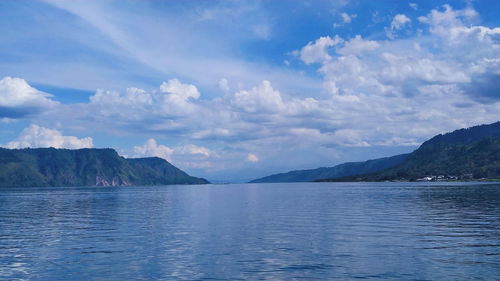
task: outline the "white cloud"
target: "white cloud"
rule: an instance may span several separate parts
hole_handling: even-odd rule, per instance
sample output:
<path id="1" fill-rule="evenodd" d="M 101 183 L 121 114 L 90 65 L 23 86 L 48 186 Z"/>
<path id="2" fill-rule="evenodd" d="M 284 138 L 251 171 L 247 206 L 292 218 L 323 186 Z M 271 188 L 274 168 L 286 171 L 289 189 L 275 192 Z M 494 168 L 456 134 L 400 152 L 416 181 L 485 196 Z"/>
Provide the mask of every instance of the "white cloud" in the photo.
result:
<path id="1" fill-rule="evenodd" d="M 74 136 L 64 136 L 57 130 L 47 128 L 32 124 L 23 130 L 19 136 L 14 140 L 5 145 L 6 148 L 45 148 L 49 147 L 74 149 L 85 148 L 89 148 L 93 147 L 93 141 L 91 137 L 82 138 L 78 138 Z"/>
<path id="2" fill-rule="evenodd" d="M 208 170 L 243 169 L 256 166 L 267 167 L 274 165 L 304 165 L 308 163 L 315 167 L 320 159 L 330 165 L 333 161 L 358 160 L 370 157 L 364 154 L 353 160 L 347 151 L 362 151 L 362 147 L 372 147 L 369 152 L 383 157 L 380 146 L 414 146 L 434 134 L 472 125 L 497 121 L 500 108 L 498 86 L 500 63 L 499 28 L 472 25 L 468 22 L 476 13 L 472 10 L 453 10 L 450 6 L 432 11 L 420 19 L 425 30 L 413 36 L 408 33 L 404 40 L 377 40 L 357 36 L 345 40 L 337 36 L 323 37 L 308 43 L 299 51 L 294 52 L 307 64 L 317 63 L 317 70 L 325 90 L 311 92 L 299 90 L 287 91 L 273 81 L 273 77 L 250 84 L 230 76 L 219 76 L 209 81 L 214 86 L 216 79 L 223 94 L 209 100 L 194 86 L 172 78 L 155 90 L 130 88 L 123 92 L 98 90 L 88 103 L 56 107 L 72 114 L 55 114 L 50 117 L 65 125 L 76 122 L 83 127 L 90 125 L 97 131 L 117 136 L 139 133 L 170 142 L 169 146 L 161 145 L 153 139 L 133 149 L 137 156 L 158 156 L 170 159 L 176 166 Z M 251 165 L 248 154 L 263 156 L 258 165 Z M 282 157 L 293 160 L 281 161 Z M 405 21 L 401 30 L 409 23 Z"/>
<path id="3" fill-rule="evenodd" d="M 352 20 L 352 16 L 346 13 L 341 13 L 341 15 L 343 23 L 350 23 Z"/>
<path id="4" fill-rule="evenodd" d="M 411 22 L 410 18 L 403 14 L 397 14 L 392 20 L 389 28 L 385 28 L 387 38 L 394 39 L 397 31 L 402 29 Z"/>
<path id="5" fill-rule="evenodd" d="M 284 108 L 284 104 L 280 92 L 273 89 L 271 83 L 268 81 L 264 80 L 259 86 L 255 87 L 248 91 L 246 90 L 242 90 L 234 94 L 233 98 L 231 100 L 231 104 L 237 108 L 249 113 L 258 112 L 279 112 Z"/>
<path id="6" fill-rule="evenodd" d="M 317 80 L 294 71 L 260 61 L 237 57 L 248 40 L 269 39 L 272 35 L 272 26 L 262 4 L 254 1 L 221 2 L 217 4 L 201 5 L 195 2 L 187 1 L 168 9 L 163 9 L 160 14 L 153 6 L 138 2 L 131 8 L 112 1 L 72 1 L 46 0 L 44 1 L 64 11 L 64 15 L 71 19 L 65 24 L 82 32 L 76 33 L 91 51 L 99 51 L 123 64 L 99 62 L 95 63 L 87 61 L 73 64 L 61 62 L 59 58 L 51 57 L 50 65 L 57 64 L 58 68 L 65 67 L 67 79 L 63 82 L 50 72 L 32 73 L 33 77 L 44 77 L 36 81 L 56 81 L 66 87 L 83 87 L 87 89 L 89 84 L 107 88 L 121 88 L 135 78 L 135 86 L 144 86 L 143 80 L 136 77 L 149 77 L 153 79 L 160 79 L 164 77 L 181 77 L 190 81 L 203 89 L 216 90 L 214 82 L 221 77 L 251 85 L 263 79 L 273 79 L 274 83 L 291 88 L 302 88 L 317 89 Z M 87 82 L 83 83 L 74 77 L 77 72 L 80 79 L 80 70 L 85 68 L 85 77 L 91 77 L 92 83 Z M 92 44 L 84 41 L 89 38 L 96 38 L 104 44 Z M 80 27 L 73 22 L 83 22 Z M 157 30 L 162 30 L 159 37 Z M 93 72 L 90 66 L 95 67 Z M 70 70 L 72 75 L 67 75 Z"/>
<path id="7" fill-rule="evenodd" d="M 414 3 L 409 3 L 409 6 L 414 10 L 418 10 L 418 4 Z"/>
<path id="8" fill-rule="evenodd" d="M 20 118 L 38 113 L 41 111 L 51 108 L 59 104 L 58 103 L 50 99 L 51 95 L 37 90 L 29 85 L 24 79 L 8 77 L 5 77 L 0 80 L 0 117 Z"/>
<path id="9" fill-rule="evenodd" d="M 305 63 L 319 63 L 318 72 L 323 78 L 324 94 L 296 92 L 302 97 L 293 96 L 297 93 L 278 90 L 271 80 L 265 80 L 253 87 L 246 88 L 235 81 L 240 90 L 209 100 L 203 98 L 195 85 L 185 84 L 175 78 L 164 82 L 157 90 L 147 91 L 132 87 L 123 92 L 117 92 L 100 90 L 90 99 L 90 103 L 64 106 L 74 114 L 65 115 L 67 119 L 78 118 L 78 122 L 91 122 L 95 129 L 118 135 L 139 132 L 156 137 L 201 142 L 225 148 L 218 153 L 195 146 L 185 145 L 163 146 L 155 142 L 137 149 L 136 154 L 160 154 L 186 166 L 195 164 L 194 158 L 207 167 L 232 155 L 233 159 L 245 157 L 250 151 L 257 155 L 266 155 L 264 150 L 282 144 L 290 150 L 306 143 L 314 143 L 315 151 L 327 148 L 385 145 L 413 145 L 436 133 L 477 123 L 486 123 L 497 119 L 498 105 L 495 78 L 500 68 L 498 41 L 498 28 L 469 25 L 464 22 L 475 12 L 445 8 L 432 11 L 422 19 L 429 32 L 402 40 L 369 40 L 358 35 L 346 40 L 339 37 L 320 37 L 297 52 Z M 218 81 L 222 90 L 230 90 L 228 80 L 224 78 Z M 479 96 L 489 100 L 485 103 Z M 60 120 L 70 123 L 74 120 Z M 481 94 L 473 93 L 481 89 Z"/>
<path id="10" fill-rule="evenodd" d="M 498 83 L 492 82 L 500 78 L 498 71 L 500 67 L 500 50 L 497 37 L 500 32 L 500 28 L 492 28 L 470 25 L 469 21 L 477 16 L 477 13 L 469 8 L 462 10 L 453 10 L 449 5 L 440 10 L 433 10 L 426 16 L 418 19 L 429 26 L 428 33 L 403 40 L 385 41 L 366 40 L 358 36 L 346 41 L 341 38 L 335 48 L 327 49 L 313 61 L 321 63 L 318 72 L 324 76 L 324 88 L 333 95 L 330 100 L 320 100 L 321 108 L 331 107 L 332 116 L 329 130 L 327 122 L 320 124 L 321 132 L 315 136 L 319 140 L 324 141 L 324 136 L 330 134 L 330 142 L 343 146 L 394 145 L 413 145 L 436 133 L 480 123 L 494 122 L 499 116 L 492 113 L 498 108 Z M 395 17 L 392 24 L 394 30 L 402 29 L 412 21 L 401 13 Z M 421 128 L 430 127 L 423 134 Z"/>
<path id="11" fill-rule="evenodd" d="M 213 153 L 211 150 L 205 147 L 193 145 L 194 144 L 188 144 L 190 145 L 179 146 L 181 147 L 176 147 L 174 150 L 176 154 L 181 154 L 198 155 L 202 156 L 207 157 L 211 156 Z"/>
<path id="12" fill-rule="evenodd" d="M 249 153 L 247 156 L 247 161 L 252 162 L 254 163 L 259 162 L 259 157 L 256 155 L 252 153 Z"/>
<path id="13" fill-rule="evenodd" d="M 282 94 L 274 88 L 270 81 L 265 80 L 256 86 L 209 100 L 194 99 L 200 95 L 195 87 L 189 87 L 177 81 L 169 86 L 182 84 L 182 87 L 166 87 L 167 83 L 162 84 L 163 91 L 159 90 L 146 91 L 138 88 L 130 88 L 123 92 L 99 90 L 91 97 L 89 103 L 66 106 L 58 113 L 51 116 L 56 119 L 60 114 L 66 117 L 61 121 L 70 125 L 77 122 L 82 126 L 91 122 L 94 130 L 106 131 L 106 133 L 119 134 L 145 133 L 150 134 L 168 134 L 171 138 L 219 139 L 257 138 L 263 134 L 275 134 L 276 130 L 269 130 L 269 126 L 290 126 L 303 122 L 301 116 L 313 114 L 324 114 L 317 99 L 309 97 L 303 99 L 290 97 Z M 183 88 L 177 91 L 173 89 Z"/>
<path id="14" fill-rule="evenodd" d="M 391 23 L 391 29 L 396 30 L 398 30 L 402 28 L 407 24 L 411 22 L 411 19 L 406 16 L 407 15 L 401 14 L 397 14 L 393 19 Z"/>
<path id="15" fill-rule="evenodd" d="M 171 161 L 171 157 L 170 157 L 173 152 L 173 149 L 163 145 L 158 145 L 157 141 L 154 139 L 149 139 L 141 146 L 134 146 L 133 151 L 134 149 L 134 157 L 158 157 Z"/>
<path id="16" fill-rule="evenodd" d="M 454 84 L 460 88 L 473 82 L 476 76 L 484 74 L 488 77 L 495 74 L 486 74 L 486 72 L 494 73 L 499 66 L 498 57 L 499 52 L 494 37 L 500 34 L 500 28 L 492 29 L 480 26 L 466 26 L 460 18 L 473 16 L 475 12 L 462 10 L 456 11 L 446 5 L 443 12 L 434 10 L 421 21 L 429 24 L 430 35 L 424 40 L 420 38 L 408 39 L 404 41 L 382 42 L 364 40 L 359 36 L 340 44 L 336 51 L 337 57 L 329 53 L 324 56 L 320 70 L 326 77 L 325 86 L 333 93 L 351 94 L 356 93 L 403 94 L 416 95 L 420 86 L 435 84 Z M 479 82 L 489 83 L 491 78 L 481 80 L 475 79 Z M 441 52 L 434 52 L 437 47 Z M 407 22 L 405 19 L 398 22 Z"/>
<path id="17" fill-rule="evenodd" d="M 213 151 L 205 147 L 192 144 L 183 145 L 181 146 L 169 147 L 164 145 L 158 144 L 155 139 L 149 139 L 141 146 L 134 146 L 134 157 L 159 157 L 164 159 L 183 169 L 188 168 L 209 168 L 213 166 L 213 160 L 219 158 L 219 155 Z"/>
<path id="18" fill-rule="evenodd" d="M 197 99 L 201 96 L 196 86 L 182 83 L 177 79 L 172 79 L 167 82 L 163 82 L 160 87 L 160 91 L 165 93 L 169 93 L 171 97 L 172 96 L 173 96 L 177 99 L 184 101 L 188 100 L 190 98 Z"/>
<path id="19" fill-rule="evenodd" d="M 360 35 L 356 35 L 355 37 L 350 40 L 346 41 L 345 42 L 343 47 L 337 50 L 337 53 L 344 55 L 355 55 L 360 54 L 364 52 L 368 52 L 376 49 L 380 47 L 380 45 L 378 42 L 371 40 L 367 40 L 363 39 Z"/>
<path id="20" fill-rule="evenodd" d="M 158 90 L 148 92 L 144 90 L 136 88 L 128 88 L 125 93 L 110 91 L 98 90 L 94 95 L 90 97 L 90 106 L 94 108 L 94 112 L 107 117 L 116 116 L 131 120 L 139 120 L 143 119 L 147 116 L 153 117 L 154 116 L 185 116 L 195 111 L 197 106 L 193 102 L 199 98 L 200 94 L 198 90 L 194 85 L 184 84 L 176 79 L 172 79 L 167 82 L 163 82 L 160 86 Z"/>
<path id="21" fill-rule="evenodd" d="M 433 10 L 426 16 L 422 16 L 417 19 L 421 22 L 428 24 L 430 32 L 440 38 L 445 40 L 444 43 L 455 45 L 454 48 L 458 44 L 470 43 L 468 44 L 472 45 L 476 43 L 469 40 L 478 40 L 478 43 L 482 43 L 486 41 L 491 47 L 492 43 L 498 45 L 492 37 L 500 35 L 500 28 L 498 27 L 492 29 L 482 26 L 475 26 L 471 24 L 478 16 L 477 12 L 469 7 L 462 10 L 456 10 L 448 5 L 444 5 L 442 10 Z M 481 53 L 477 51 L 473 53 Z"/>
<path id="22" fill-rule="evenodd" d="M 342 23 L 334 23 L 333 26 L 335 28 L 340 27 L 347 24 L 351 23 L 353 19 L 357 17 L 357 15 L 355 14 L 350 14 L 343 12 L 340 14 L 341 22 Z"/>
<path id="23" fill-rule="evenodd" d="M 321 37 L 314 42 L 310 42 L 300 50 L 300 56 L 301 60 L 308 64 L 319 62 L 330 59 L 331 58 L 328 53 L 327 48 L 332 47 L 338 44 L 342 41 L 337 35 L 333 39 L 328 36 L 324 37 Z"/>

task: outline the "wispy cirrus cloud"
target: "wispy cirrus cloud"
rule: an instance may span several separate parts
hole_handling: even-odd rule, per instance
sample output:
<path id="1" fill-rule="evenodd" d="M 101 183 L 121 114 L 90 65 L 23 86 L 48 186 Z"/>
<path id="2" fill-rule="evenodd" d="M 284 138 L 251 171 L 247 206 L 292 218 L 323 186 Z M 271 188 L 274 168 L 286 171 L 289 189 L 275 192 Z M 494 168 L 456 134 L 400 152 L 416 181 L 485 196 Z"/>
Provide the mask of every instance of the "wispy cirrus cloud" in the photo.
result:
<path id="1" fill-rule="evenodd" d="M 201 88 L 215 90 L 217 83 L 222 77 L 235 83 L 252 84 L 264 79 L 272 80 L 285 87 L 318 89 L 316 79 L 302 75 L 298 71 L 288 70 L 262 62 L 258 63 L 240 58 L 238 52 L 239 46 L 253 40 L 268 40 L 273 32 L 267 19 L 263 17 L 257 3 L 250 1 L 242 1 L 238 6 L 227 2 L 213 3 L 219 8 L 208 8 L 189 12 L 185 10 L 167 9 L 169 15 L 159 14 L 145 3 L 127 3 L 133 7 L 120 7 L 114 2 L 44 0 L 45 2 L 76 16 L 90 25 L 118 48 L 112 55 L 118 58 L 126 58 L 154 71 L 155 77 L 177 77 L 194 82 Z M 241 36 L 241 28 L 255 35 L 254 37 Z M 234 17 L 231 25 L 222 23 Z M 217 39 L 221 33 L 225 33 L 223 41 Z M 247 24 L 246 18 L 251 19 Z"/>
<path id="2" fill-rule="evenodd" d="M 114 72 L 105 67 L 126 68 L 131 78 L 125 86 L 120 82 L 93 92 L 85 102 L 65 103 L 38 90 L 21 79 L 28 94 L 22 97 L 23 102 L 9 105 L 10 109 L 24 112 L 8 119 L 30 121 L 46 128 L 57 128 L 76 136 L 85 136 L 90 127 L 95 143 L 118 147 L 126 155 L 163 157 L 197 175 L 218 178 L 233 173 L 240 178 L 247 174 L 247 179 L 288 169 L 309 168 L 406 152 L 434 134 L 472 125 L 497 121 L 500 108 L 497 82 L 499 75 L 499 27 L 480 25 L 480 14 L 469 5 L 459 10 L 447 5 L 424 11 L 421 4 L 416 11 L 405 4 L 406 10 L 389 14 L 380 22 L 379 37 L 354 32 L 349 35 L 341 34 L 341 27 L 332 30 L 331 25 L 339 11 L 329 12 L 329 31 L 317 36 L 304 36 L 282 55 L 289 60 L 287 65 L 269 63 L 265 60 L 250 62 L 254 59 L 238 53 L 238 47 L 247 43 L 258 50 L 259 44 L 271 44 L 280 35 L 268 17 L 259 18 L 259 22 L 269 27 L 271 38 L 258 38 L 251 25 L 246 26 L 247 35 L 227 33 L 228 40 L 218 44 L 215 33 L 242 27 L 235 16 L 221 17 L 235 7 L 223 2 L 164 18 L 163 10 L 154 11 L 142 2 L 130 2 L 122 8 L 113 9 L 115 2 L 69 2 L 51 1 L 49 7 L 75 20 L 87 35 L 94 32 L 109 45 L 95 51 L 117 61 L 96 70 L 103 81 Z M 261 11 L 260 3 L 254 2 L 238 10 L 240 18 Z M 148 75 L 155 73 L 150 80 L 136 77 L 131 73 L 144 71 Z M 13 100 L 11 92 L 0 90 L 0 100 Z M 360 14 L 351 24 L 347 29 L 354 28 L 362 18 Z M 220 28 L 229 21 L 237 21 L 233 26 Z M 390 30 L 392 39 L 384 37 L 385 30 Z M 28 109 L 28 104 L 37 104 L 35 110 Z M 298 8 L 308 9 L 303 2 Z M 79 69 L 75 63 L 70 69 Z"/>

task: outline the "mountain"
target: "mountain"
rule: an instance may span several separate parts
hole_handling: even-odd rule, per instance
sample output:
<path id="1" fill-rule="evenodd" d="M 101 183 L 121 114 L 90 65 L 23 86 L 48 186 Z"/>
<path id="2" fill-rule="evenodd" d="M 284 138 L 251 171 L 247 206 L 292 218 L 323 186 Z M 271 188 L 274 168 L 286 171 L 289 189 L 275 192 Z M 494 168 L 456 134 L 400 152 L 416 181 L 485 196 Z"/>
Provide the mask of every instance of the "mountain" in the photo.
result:
<path id="1" fill-rule="evenodd" d="M 10 149 L 0 148 L 0 187 L 26 186 L 117 186 L 140 185 L 189 184 L 205 184 L 209 182 L 204 179 L 192 177 L 163 159 L 155 157 L 147 158 L 127 159 L 118 155 L 114 149 L 79 149 L 75 150 L 50 148 L 26 149 Z"/>
<path id="2" fill-rule="evenodd" d="M 397 165 L 404 161 L 409 154 L 402 154 L 395 156 L 370 160 L 362 162 L 351 162 L 342 164 L 332 167 L 324 167 L 315 169 L 303 170 L 297 170 L 284 173 L 276 174 L 257 179 L 251 181 L 251 183 L 265 183 L 288 182 L 311 182 L 319 179 L 332 178 L 339 178 L 354 175 L 370 173 L 389 168 Z"/>
<path id="3" fill-rule="evenodd" d="M 401 163 L 391 168 L 372 173 L 362 173 L 341 178 L 326 178 L 319 181 L 375 181 L 398 180 L 408 180 L 412 181 L 426 178 L 445 179 L 500 179 L 500 121 L 492 124 L 476 126 L 470 128 L 457 130 L 443 135 L 441 134 L 434 137 L 423 143 L 418 149 L 413 152 Z"/>

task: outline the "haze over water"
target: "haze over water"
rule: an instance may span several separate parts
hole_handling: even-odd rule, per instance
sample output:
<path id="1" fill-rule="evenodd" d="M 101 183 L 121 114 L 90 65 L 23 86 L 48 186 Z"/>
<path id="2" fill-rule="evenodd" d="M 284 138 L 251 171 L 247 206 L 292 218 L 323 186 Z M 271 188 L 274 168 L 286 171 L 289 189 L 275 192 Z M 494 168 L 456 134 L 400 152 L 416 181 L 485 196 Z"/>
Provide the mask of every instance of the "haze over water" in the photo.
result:
<path id="1" fill-rule="evenodd" d="M 298 183 L 294 184 L 267 184 L 98 188 L 12 188 L 0 190 L 0 279 L 79 279 L 351 279 L 362 278 L 385 279 L 453 280 L 476 279 L 492 280 L 500 276 L 500 184 L 446 183 Z"/>

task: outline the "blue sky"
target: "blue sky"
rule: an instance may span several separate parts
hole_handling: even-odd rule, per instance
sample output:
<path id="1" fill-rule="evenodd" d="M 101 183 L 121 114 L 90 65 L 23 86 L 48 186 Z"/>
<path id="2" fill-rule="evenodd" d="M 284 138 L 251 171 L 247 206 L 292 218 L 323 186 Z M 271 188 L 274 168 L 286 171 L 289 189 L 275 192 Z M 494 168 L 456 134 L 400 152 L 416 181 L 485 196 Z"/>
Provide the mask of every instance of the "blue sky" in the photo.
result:
<path id="1" fill-rule="evenodd" d="M 500 2 L 494 1 L 159 1 L 48 1 L 0 0 L 0 144 L 5 147 L 112 147 L 126 157 L 160 156 L 194 175 L 225 181 L 242 181 L 293 169 L 312 168 L 409 152 L 433 135 L 463 127 L 498 121 L 500 114 L 500 14 Z"/>

